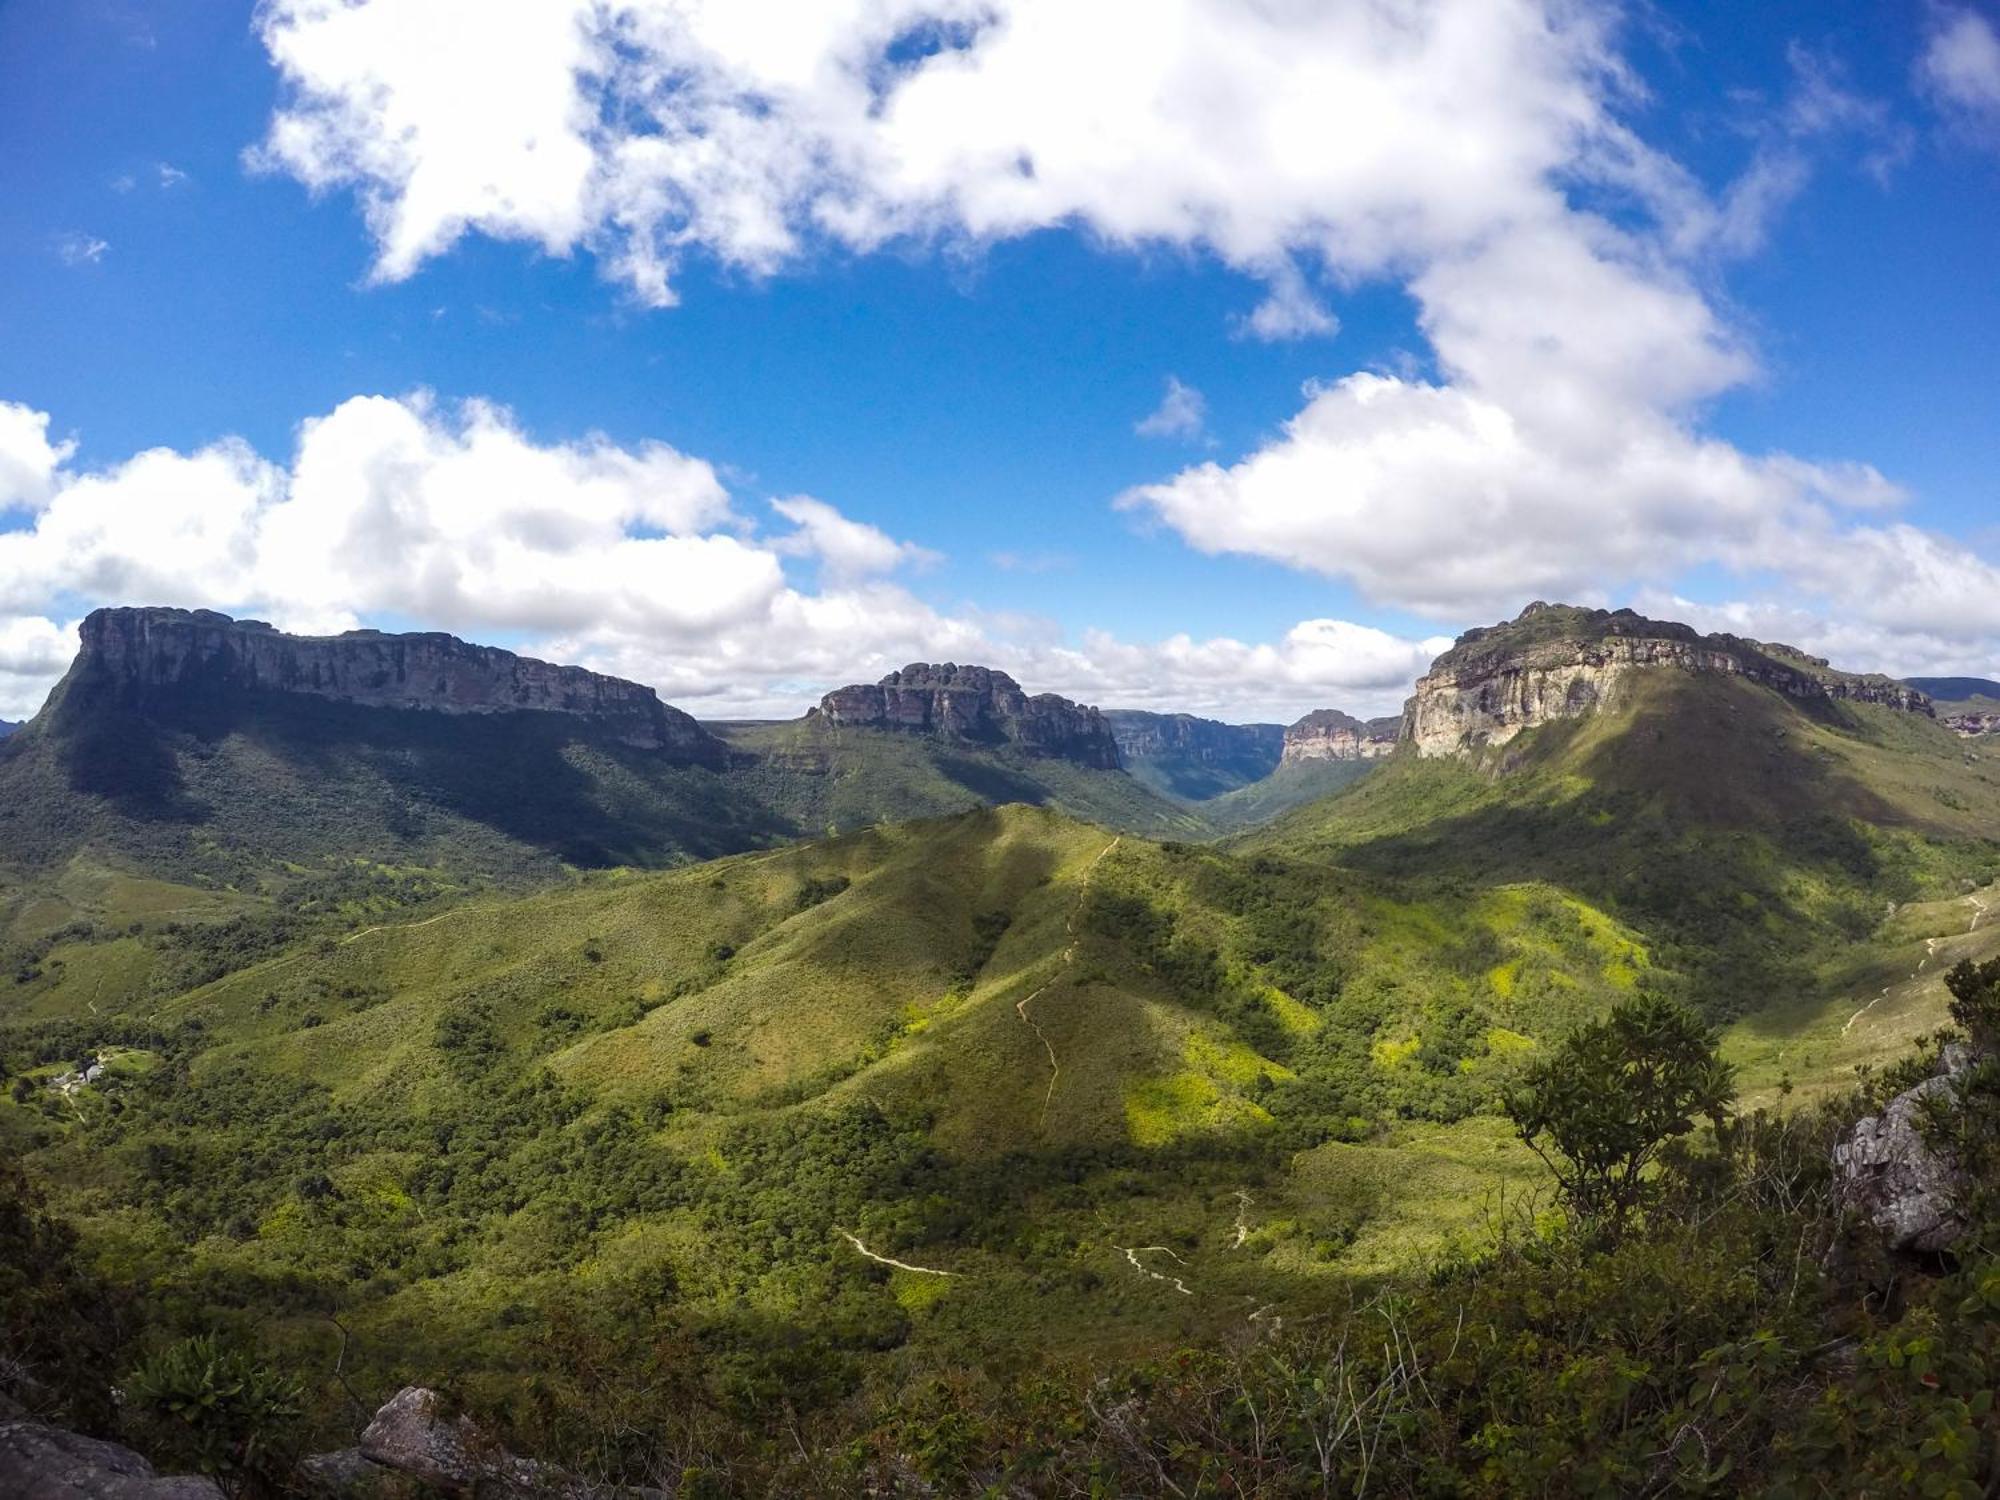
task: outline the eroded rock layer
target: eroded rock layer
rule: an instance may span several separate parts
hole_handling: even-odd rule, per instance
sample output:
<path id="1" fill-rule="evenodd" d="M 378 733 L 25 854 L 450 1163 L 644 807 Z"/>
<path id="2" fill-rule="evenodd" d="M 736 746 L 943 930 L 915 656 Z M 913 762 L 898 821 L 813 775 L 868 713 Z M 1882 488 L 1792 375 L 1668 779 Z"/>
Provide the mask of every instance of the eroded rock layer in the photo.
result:
<path id="1" fill-rule="evenodd" d="M 1465 632 L 1418 683 L 1405 709 L 1401 733 L 1423 756 L 1441 756 L 1508 741 L 1526 728 L 1590 713 L 1613 698 L 1622 682 L 1634 671 L 1659 668 L 1739 676 L 1795 698 L 1868 702 L 1933 717 L 1931 699 L 1913 687 L 1886 677 L 1845 673 L 1792 648 L 1722 634 L 1704 635 L 1682 624 L 1649 620 L 1629 610 L 1605 611 L 1536 603 L 1510 623 Z"/>
<path id="2" fill-rule="evenodd" d="M 1053 694 L 1027 695 L 1008 674 L 976 665 L 912 664 L 873 684 L 845 686 L 825 695 L 817 711 L 834 726 L 892 730 L 981 744 L 1008 744 L 1030 754 L 1060 758 L 1103 769 L 1120 768 L 1118 745 L 1102 713 Z"/>
<path id="3" fill-rule="evenodd" d="M 1355 761 L 1375 759 L 1392 753 L 1399 739 L 1401 721 L 1394 717 L 1362 721 L 1336 709 L 1314 710 L 1291 725 L 1284 732 L 1282 764 L 1296 764 L 1314 761 Z"/>
<path id="4" fill-rule="evenodd" d="M 179 696 L 279 693 L 310 696 L 373 707 L 466 715 L 537 712 L 574 716 L 611 741 L 698 761 L 722 758 L 726 749 L 686 714 L 661 702 L 652 688 L 570 666 L 556 665 L 437 633 L 389 634 L 365 629 L 326 637 L 287 635 L 262 622 L 236 619 L 211 611 L 162 608 L 112 608 L 95 611 L 81 625 L 81 650 L 68 680 L 112 688 L 135 703 Z"/>

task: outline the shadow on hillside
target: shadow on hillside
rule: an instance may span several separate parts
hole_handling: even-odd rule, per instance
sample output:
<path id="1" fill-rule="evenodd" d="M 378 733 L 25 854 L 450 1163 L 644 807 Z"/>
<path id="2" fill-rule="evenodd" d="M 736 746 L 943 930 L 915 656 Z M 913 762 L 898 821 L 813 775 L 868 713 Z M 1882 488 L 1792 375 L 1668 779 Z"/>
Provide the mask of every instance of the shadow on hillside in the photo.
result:
<path id="1" fill-rule="evenodd" d="M 1660 964 L 1692 976 L 1698 993 L 1689 997 L 1717 1018 L 1765 1004 L 1810 985 L 1812 949 L 1825 941 L 1865 938 L 1881 912 L 1875 885 L 1887 873 L 1880 849 L 1863 826 L 1894 827 L 1908 823 L 1906 814 L 1787 732 L 1783 705 L 1742 701 L 1696 716 L 1667 707 L 1639 713 L 1625 734 L 1585 747 L 1582 724 L 1553 725 L 1500 764 L 1499 776 L 1531 778 L 1519 796 L 1347 844 L 1337 856 L 1347 866 L 1407 882 L 1468 882 L 1482 887 L 1536 879 L 1567 888 L 1643 933 Z M 1561 766 L 1562 776 L 1535 775 Z"/>
<path id="2" fill-rule="evenodd" d="M 286 853 L 404 853 L 467 822 L 566 863 L 587 867 L 658 864 L 735 852 L 787 835 L 776 816 L 736 793 L 716 770 L 676 763 L 659 754 L 593 738 L 568 716 L 531 712 L 474 716 L 363 707 L 288 695 L 253 698 L 220 695 L 140 712 L 122 705 L 78 703 L 59 744 L 71 786 L 109 799 L 118 811 L 137 820 L 209 825 L 227 840 Z"/>
<path id="3" fill-rule="evenodd" d="M 1041 806 L 1050 800 L 1049 788 L 1024 773 L 988 760 L 977 760 L 941 751 L 934 756 L 934 763 L 945 777 L 992 804 L 1019 803 Z"/>

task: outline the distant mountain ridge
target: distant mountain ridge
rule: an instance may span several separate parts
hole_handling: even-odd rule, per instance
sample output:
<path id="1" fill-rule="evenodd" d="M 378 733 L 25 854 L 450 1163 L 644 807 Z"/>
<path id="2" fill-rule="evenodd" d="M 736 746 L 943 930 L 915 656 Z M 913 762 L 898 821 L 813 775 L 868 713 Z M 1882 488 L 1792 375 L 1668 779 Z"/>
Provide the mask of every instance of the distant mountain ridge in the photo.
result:
<path id="1" fill-rule="evenodd" d="M 23 727 L 21 722 L 0 720 L 0 738 L 4 738 Z"/>
<path id="2" fill-rule="evenodd" d="M 889 674 L 874 684 L 853 684 L 825 694 L 816 712 L 834 727 L 889 730 L 976 744 L 1011 746 L 1028 755 L 1065 759 L 1095 769 L 1116 770 L 1122 767 L 1116 738 L 1101 712 L 1051 693 L 1028 696 L 1006 672 L 973 665 L 915 663 Z"/>
<path id="3" fill-rule="evenodd" d="M 1910 677 L 1902 680 L 1909 686 L 1927 695 L 1940 705 L 1978 698 L 2000 700 L 2000 682 L 1978 677 Z"/>
<path id="4" fill-rule="evenodd" d="M 649 687 L 572 666 L 559 666 L 439 633 L 391 634 L 363 629 L 332 637 L 285 634 L 258 620 L 237 620 L 215 611 L 125 607 L 96 610 L 81 623 L 81 649 L 65 681 L 72 692 L 86 685 L 107 689 L 136 704 L 160 695 L 276 693 L 305 695 L 370 707 L 462 714 L 541 712 L 571 716 L 622 745 L 669 753 L 679 760 L 715 763 L 727 758 L 726 748 L 681 710 L 665 705 Z"/>
<path id="5" fill-rule="evenodd" d="M 1650 620 L 1628 609 L 1609 611 L 1537 602 L 1508 623 L 1465 631 L 1418 682 L 1406 708 L 1402 736 L 1427 758 L 1505 743 L 1526 728 L 1587 715 L 1611 697 L 1635 670 L 1658 667 L 1743 678 L 1799 700 L 1869 702 L 1930 718 L 1935 713 L 1927 694 L 1883 675 L 1845 673 L 1795 648 L 1722 634 L 1705 635 L 1683 624 Z"/>

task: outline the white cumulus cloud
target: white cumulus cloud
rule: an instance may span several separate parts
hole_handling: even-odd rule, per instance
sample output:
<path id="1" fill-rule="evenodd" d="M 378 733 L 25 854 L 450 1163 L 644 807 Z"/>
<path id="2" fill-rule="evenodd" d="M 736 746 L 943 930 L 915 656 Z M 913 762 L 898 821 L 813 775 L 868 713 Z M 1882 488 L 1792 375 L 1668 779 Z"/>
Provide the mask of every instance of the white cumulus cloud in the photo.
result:
<path id="1" fill-rule="evenodd" d="M 278 461 L 233 438 L 190 451 L 156 448 L 96 469 L 76 469 L 70 444 L 50 444 L 45 413 L 0 403 L 0 484 L 30 508 L 17 528 L 0 532 L 0 718 L 32 713 L 74 652 L 74 615 L 101 604 L 171 604 L 253 615 L 298 632 L 332 632 L 368 623 L 445 629 L 631 677 L 706 716 L 797 714 L 832 685 L 875 678 L 912 660 L 973 660 L 1006 668 L 1032 689 L 1066 691 L 1123 704 L 1206 708 L 1235 716 L 1334 700 L 1376 710 L 1399 696 L 1430 653 L 1426 646 L 1339 621 L 1309 621 L 1272 646 L 1222 640 L 1132 644 L 1095 632 L 1074 648 L 1046 623 L 935 607 L 894 577 L 936 556 L 809 495 L 772 499 L 781 528 L 762 532 L 739 508 L 711 464 L 661 443 L 536 442 L 504 408 L 479 400 L 447 404 L 422 396 L 358 396 L 300 425 L 294 452 Z M 792 562 L 817 564 L 814 588 L 787 575 Z"/>

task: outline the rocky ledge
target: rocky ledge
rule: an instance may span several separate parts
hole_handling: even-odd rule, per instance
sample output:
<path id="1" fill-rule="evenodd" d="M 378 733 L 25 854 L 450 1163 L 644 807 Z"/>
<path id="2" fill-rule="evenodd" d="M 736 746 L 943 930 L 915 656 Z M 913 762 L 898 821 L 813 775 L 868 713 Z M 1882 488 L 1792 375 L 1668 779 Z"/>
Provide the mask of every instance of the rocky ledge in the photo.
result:
<path id="1" fill-rule="evenodd" d="M 1313 710 L 1284 730 L 1281 763 L 1289 765 L 1315 761 L 1356 761 L 1380 758 L 1391 754 L 1399 741 L 1401 719 L 1392 717 L 1362 721 L 1336 709 Z"/>
<path id="2" fill-rule="evenodd" d="M 91 613 L 81 626 L 81 651 L 65 683 L 108 687 L 141 704 L 167 697 L 272 693 L 302 695 L 366 706 L 461 715 L 537 712 L 574 716 L 610 741 L 698 761 L 722 760 L 727 749 L 686 714 L 661 702 L 652 688 L 574 667 L 555 665 L 437 633 L 389 634 L 366 629 L 322 637 L 287 635 L 260 621 L 234 619 L 212 611 L 162 608 L 109 608 Z"/>
<path id="3" fill-rule="evenodd" d="M 1418 682 L 1404 712 L 1402 735 L 1424 756 L 1435 757 L 1506 742 L 1526 728 L 1590 713 L 1613 696 L 1620 683 L 1635 670 L 1661 668 L 1739 676 L 1795 698 L 1867 702 L 1934 717 L 1931 699 L 1913 687 L 1886 677 L 1844 673 L 1796 649 L 1722 634 L 1704 635 L 1683 624 L 1649 620 L 1630 610 L 1591 610 L 1537 602 L 1511 622 L 1465 632 Z"/>
<path id="4" fill-rule="evenodd" d="M 826 694 L 815 712 L 836 728 L 862 728 L 898 731 L 978 744 L 1009 745 L 1033 755 L 1065 759 L 1101 769 L 1119 769 L 1121 762 L 1117 743 L 1103 713 L 1053 694 L 1027 695 L 1008 674 L 976 665 L 911 664 L 871 685 L 850 685 Z"/>

